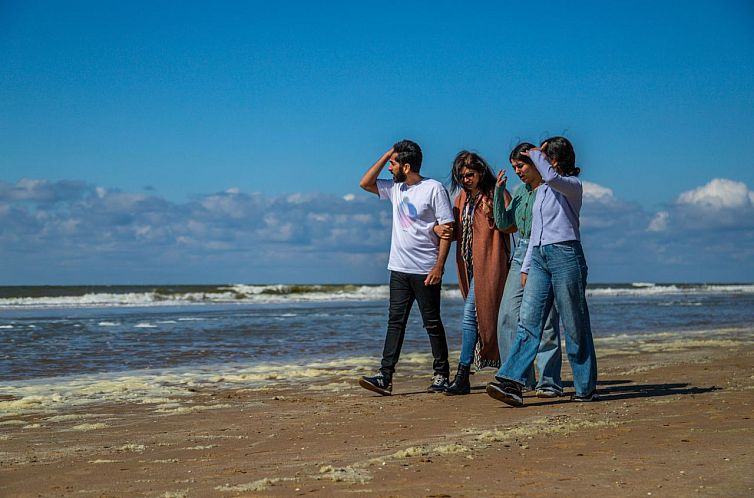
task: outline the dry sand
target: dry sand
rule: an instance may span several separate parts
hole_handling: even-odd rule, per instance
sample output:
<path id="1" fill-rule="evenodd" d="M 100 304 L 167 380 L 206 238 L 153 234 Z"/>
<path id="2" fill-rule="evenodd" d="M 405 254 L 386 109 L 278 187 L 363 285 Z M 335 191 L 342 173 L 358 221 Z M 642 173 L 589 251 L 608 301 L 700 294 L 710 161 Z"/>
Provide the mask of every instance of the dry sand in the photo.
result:
<path id="1" fill-rule="evenodd" d="M 618 350 L 599 349 L 601 403 L 574 403 L 565 398 L 544 401 L 527 395 L 524 408 L 511 408 L 486 396 L 483 386 L 493 376 L 490 370 L 472 376 L 472 395 L 453 397 L 426 393 L 431 362 L 399 368 L 393 397 L 380 397 L 357 387 L 358 375 L 254 389 L 200 391 L 182 400 L 164 400 L 163 404 L 109 403 L 48 413 L 24 413 L 0 418 L 0 496 L 147 496 L 151 497 L 250 496 L 555 496 L 754 496 L 754 410 L 754 347 L 750 331 L 739 340 L 694 340 L 657 343 Z"/>

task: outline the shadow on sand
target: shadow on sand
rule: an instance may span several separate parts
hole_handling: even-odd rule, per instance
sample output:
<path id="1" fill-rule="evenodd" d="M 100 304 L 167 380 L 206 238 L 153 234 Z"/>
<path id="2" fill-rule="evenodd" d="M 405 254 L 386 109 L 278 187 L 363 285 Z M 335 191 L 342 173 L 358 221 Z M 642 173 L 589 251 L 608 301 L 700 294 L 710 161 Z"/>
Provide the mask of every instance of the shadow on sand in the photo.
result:
<path id="1" fill-rule="evenodd" d="M 688 383 L 633 384 L 631 380 L 600 380 L 598 384 L 597 392 L 600 396 L 599 403 L 640 398 L 647 398 L 680 395 L 692 395 L 703 394 L 723 389 L 717 386 L 702 387 L 689 385 Z M 556 399 L 546 399 L 536 398 L 533 392 L 525 394 L 526 404 L 540 406 L 572 402 L 570 397 L 573 393 L 573 382 L 564 382 L 564 388 L 568 388 L 564 396 Z M 484 385 L 479 389 L 484 393 Z"/>
<path id="2" fill-rule="evenodd" d="M 597 390 L 600 396 L 600 402 L 604 402 L 640 398 L 657 397 L 679 395 L 697 395 L 723 389 L 717 386 L 702 387 L 692 386 L 686 383 L 640 384 L 633 384 L 631 380 L 599 380 Z M 524 394 L 527 404 L 534 404 L 538 406 L 566 403 L 571 402 L 570 397 L 573 392 L 573 383 L 569 381 L 564 381 L 563 386 L 566 391 L 562 397 L 553 399 L 537 398 L 532 390 Z M 443 395 L 425 390 L 393 393 L 392 396 L 405 396 L 422 394 L 431 395 Z M 486 384 L 472 386 L 470 395 L 485 395 Z M 378 393 L 375 397 L 381 397 Z"/>

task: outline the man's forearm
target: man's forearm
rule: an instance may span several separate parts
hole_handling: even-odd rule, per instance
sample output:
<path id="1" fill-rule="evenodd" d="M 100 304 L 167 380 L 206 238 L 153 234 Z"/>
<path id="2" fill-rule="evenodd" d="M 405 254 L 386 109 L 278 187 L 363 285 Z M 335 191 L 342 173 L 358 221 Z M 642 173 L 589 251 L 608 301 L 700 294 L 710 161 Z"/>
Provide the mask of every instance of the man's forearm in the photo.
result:
<path id="1" fill-rule="evenodd" d="M 435 266 L 442 270 L 443 270 L 448 256 L 450 251 L 451 241 L 450 239 L 440 239 L 439 244 L 439 248 L 437 261 Z"/>
<path id="2" fill-rule="evenodd" d="M 446 260 L 448 256 L 451 243 L 451 240 L 447 239 L 440 239 L 439 244 L 438 257 L 436 263 L 433 268 L 427 276 L 424 282 L 425 285 L 433 285 L 438 284 L 441 282 Z"/>
<path id="3" fill-rule="evenodd" d="M 380 173 L 390 158 L 393 153 L 393 149 L 391 148 L 379 159 L 371 166 L 363 176 L 360 182 L 360 187 L 367 191 L 377 194 L 378 192 L 376 181 Z"/>

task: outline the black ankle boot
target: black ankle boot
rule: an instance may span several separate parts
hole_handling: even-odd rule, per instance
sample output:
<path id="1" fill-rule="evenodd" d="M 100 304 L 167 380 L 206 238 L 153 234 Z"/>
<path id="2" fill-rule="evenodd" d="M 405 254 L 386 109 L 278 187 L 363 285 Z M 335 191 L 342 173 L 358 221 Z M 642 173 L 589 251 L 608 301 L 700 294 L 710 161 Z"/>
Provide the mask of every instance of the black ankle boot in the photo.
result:
<path id="1" fill-rule="evenodd" d="M 470 393 L 470 388 L 469 373 L 470 367 L 459 363 L 457 372 L 453 381 L 444 393 L 447 395 L 464 395 Z"/>

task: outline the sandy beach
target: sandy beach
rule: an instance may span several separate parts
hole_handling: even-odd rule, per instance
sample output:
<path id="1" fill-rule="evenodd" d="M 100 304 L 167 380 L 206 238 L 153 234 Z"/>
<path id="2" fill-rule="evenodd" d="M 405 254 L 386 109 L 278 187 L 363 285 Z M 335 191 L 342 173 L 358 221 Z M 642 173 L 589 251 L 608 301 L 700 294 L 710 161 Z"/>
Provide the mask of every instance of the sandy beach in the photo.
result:
<path id="1" fill-rule="evenodd" d="M 488 397 L 483 391 L 493 372 L 489 369 L 472 376 L 472 395 L 454 397 L 425 393 L 430 371 L 429 355 L 409 355 L 400 363 L 392 397 L 380 397 L 359 388 L 356 381 L 366 368 L 349 376 L 340 371 L 300 383 L 274 382 L 253 388 L 187 389 L 186 394 L 159 399 L 100 403 L 43 410 L 21 409 L 25 400 L 6 395 L 0 398 L 0 496 L 132 496 L 177 497 L 214 496 L 548 496 L 561 495 L 608 496 L 754 496 L 754 422 L 754 345 L 751 340 L 754 329 L 723 336 L 696 334 L 685 340 L 662 337 L 626 340 L 617 348 L 608 341 L 598 341 L 601 403 L 573 403 L 566 398 L 543 400 L 527 395 L 524 408 L 511 408 Z"/>

